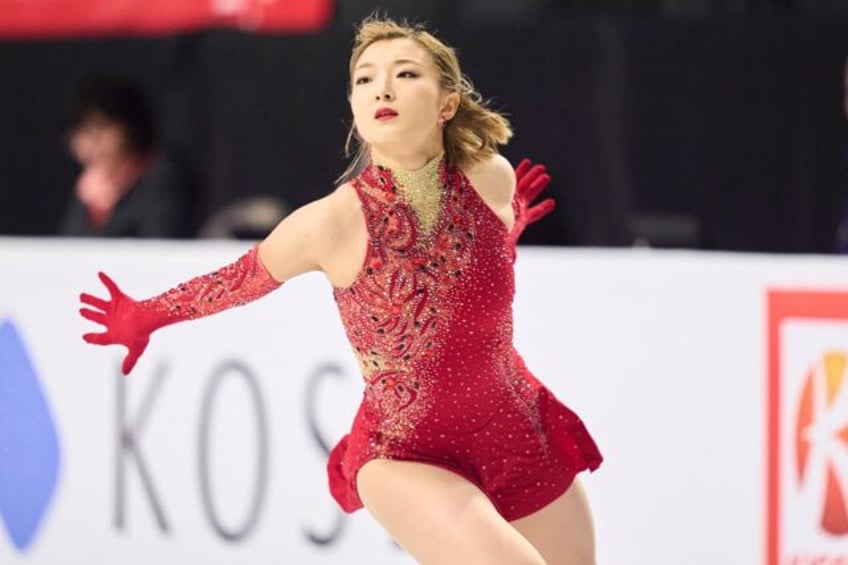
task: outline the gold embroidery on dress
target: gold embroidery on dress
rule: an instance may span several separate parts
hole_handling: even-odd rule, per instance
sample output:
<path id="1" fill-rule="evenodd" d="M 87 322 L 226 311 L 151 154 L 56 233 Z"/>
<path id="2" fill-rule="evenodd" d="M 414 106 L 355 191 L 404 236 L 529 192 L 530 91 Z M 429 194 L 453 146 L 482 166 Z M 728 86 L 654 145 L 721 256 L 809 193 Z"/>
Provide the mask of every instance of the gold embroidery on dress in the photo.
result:
<path id="1" fill-rule="evenodd" d="M 409 206 L 417 217 L 420 230 L 426 235 L 430 233 L 435 225 L 439 215 L 443 188 L 440 183 L 440 166 L 444 154 L 440 153 L 421 168 L 413 171 L 400 169 L 394 169 L 375 159 L 375 164 L 382 168 L 390 171 L 398 187 L 399 195 Z"/>

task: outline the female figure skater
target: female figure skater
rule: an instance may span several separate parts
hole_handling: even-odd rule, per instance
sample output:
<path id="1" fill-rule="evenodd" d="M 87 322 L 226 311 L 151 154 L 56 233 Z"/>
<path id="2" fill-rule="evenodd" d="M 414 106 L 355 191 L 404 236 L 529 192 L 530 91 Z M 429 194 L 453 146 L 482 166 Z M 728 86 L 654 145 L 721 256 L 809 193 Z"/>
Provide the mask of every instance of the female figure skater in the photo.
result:
<path id="1" fill-rule="evenodd" d="M 350 62 L 350 102 L 355 122 L 351 134 L 361 145 L 348 174 L 362 170 L 327 196 L 291 213 L 267 238 L 231 265 L 187 282 L 156 297 L 138 302 L 128 297 L 104 274 L 99 274 L 110 293 L 109 301 L 82 294 L 82 316 L 106 326 L 106 331 L 83 336 L 90 344 L 122 344 L 130 348 L 122 369 L 129 372 L 155 329 L 254 300 L 301 273 L 320 270 L 327 276 L 365 381 L 365 396 L 348 435 L 332 451 L 328 464 L 331 494 L 348 513 L 364 506 L 407 552 L 424 564 L 594 564 L 594 534 L 589 509 L 576 473 L 599 466 L 602 457 L 581 421 L 530 374 L 512 344 L 513 260 L 516 240 L 525 226 L 551 209 L 552 202 L 528 206 L 549 180 L 542 167 L 523 162 L 516 171 L 496 151 L 512 135 L 506 119 L 486 107 L 461 73 L 454 51 L 422 29 L 372 17 L 360 26 Z"/>

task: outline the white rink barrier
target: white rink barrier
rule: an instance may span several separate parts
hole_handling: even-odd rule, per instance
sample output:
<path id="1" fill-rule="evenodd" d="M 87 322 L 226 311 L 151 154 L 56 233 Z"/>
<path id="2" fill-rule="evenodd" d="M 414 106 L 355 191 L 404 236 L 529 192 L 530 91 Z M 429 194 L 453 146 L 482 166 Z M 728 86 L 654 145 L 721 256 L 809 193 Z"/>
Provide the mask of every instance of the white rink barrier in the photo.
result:
<path id="1" fill-rule="evenodd" d="M 247 243 L 96 241 L 0 238 L 0 564 L 169 564 L 204 563 L 380 564 L 411 562 L 365 514 L 343 515 L 329 496 L 324 467 L 327 449 L 347 431 L 361 394 L 361 383 L 327 284 L 318 273 L 295 279 L 256 304 L 158 331 L 130 378 L 118 376 L 123 349 L 86 346 L 79 336 L 96 328 L 77 314 L 79 292 L 105 293 L 95 275 L 102 268 L 131 296 L 142 298 L 234 260 L 248 247 Z M 519 252 L 515 339 L 531 370 L 584 419 L 606 457 L 596 474 L 582 476 L 594 508 L 600 564 L 689 565 L 847 563 L 848 525 L 848 263 L 845 258 L 630 250 L 572 250 L 525 248 Z"/>

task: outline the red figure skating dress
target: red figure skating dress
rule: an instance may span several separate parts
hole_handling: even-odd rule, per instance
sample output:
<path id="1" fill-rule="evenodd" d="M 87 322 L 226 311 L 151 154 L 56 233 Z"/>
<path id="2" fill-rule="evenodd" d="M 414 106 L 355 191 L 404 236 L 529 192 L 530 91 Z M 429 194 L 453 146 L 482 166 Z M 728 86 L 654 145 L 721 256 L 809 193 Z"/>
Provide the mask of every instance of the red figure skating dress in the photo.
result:
<path id="1" fill-rule="evenodd" d="M 569 487 L 578 472 L 599 467 L 602 457 L 579 417 L 563 405 L 529 372 L 513 345 L 512 305 L 514 293 L 513 262 L 505 225 L 484 202 L 462 172 L 439 159 L 430 163 L 435 187 L 441 185 L 437 200 L 415 210 L 392 170 L 371 163 L 351 182 L 361 202 L 369 237 L 363 269 L 350 287 L 333 290 L 341 316 L 365 379 L 364 397 L 349 434 L 332 450 L 328 464 L 331 493 L 344 510 L 351 512 L 363 506 L 356 489 L 356 474 L 363 464 L 378 457 L 434 464 L 460 474 L 486 493 L 504 518 L 515 521 L 551 503 Z"/>

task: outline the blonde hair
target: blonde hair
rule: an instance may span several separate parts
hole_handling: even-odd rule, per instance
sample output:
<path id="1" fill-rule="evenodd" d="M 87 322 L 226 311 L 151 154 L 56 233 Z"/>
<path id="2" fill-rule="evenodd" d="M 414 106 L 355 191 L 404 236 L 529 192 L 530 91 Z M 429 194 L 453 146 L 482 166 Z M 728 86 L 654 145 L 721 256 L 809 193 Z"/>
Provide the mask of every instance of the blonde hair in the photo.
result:
<path id="1" fill-rule="evenodd" d="M 462 74 L 455 50 L 431 34 L 420 24 L 399 23 L 389 18 L 373 15 L 362 21 L 357 30 L 349 65 L 350 79 L 352 83 L 355 65 L 366 48 L 378 41 L 404 38 L 414 40 L 430 54 L 440 75 L 440 85 L 446 91 L 460 94 L 460 100 L 455 116 L 444 126 L 444 148 L 447 162 L 452 165 L 467 165 L 483 161 L 498 152 L 498 146 L 506 144 L 513 134 L 509 122 L 504 116 L 488 107 L 488 102 L 477 92 L 468 78 Z M 345 154 L 350 157 L 352 143 L 355 139 L 358 144 L 354 158 L 339 180 L 348 180 L 362 166 L 369 152 L 368 144 L 359 138 L 355 130 L 355 124 L 351 124 L 345 145 Z M 348 95 L 353 86 L 349 84 Z"/>

